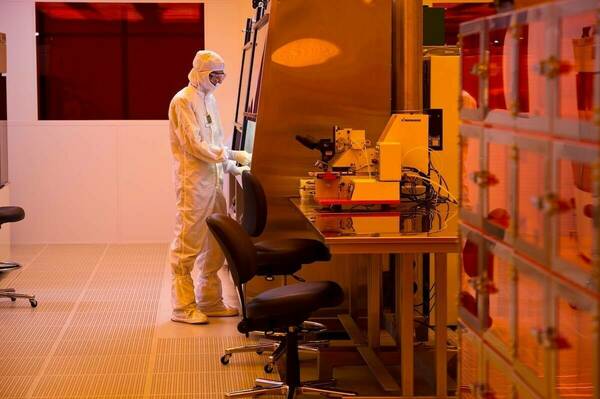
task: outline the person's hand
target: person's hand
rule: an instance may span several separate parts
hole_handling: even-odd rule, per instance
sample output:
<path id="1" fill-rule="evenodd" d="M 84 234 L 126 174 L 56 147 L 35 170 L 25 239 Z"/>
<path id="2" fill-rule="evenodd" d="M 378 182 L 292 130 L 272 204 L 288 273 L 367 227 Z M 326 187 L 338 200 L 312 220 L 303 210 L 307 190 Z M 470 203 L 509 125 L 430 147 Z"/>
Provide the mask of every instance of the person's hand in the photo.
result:
<path id="1" fill-rule="evenodd" d="M 252 154 L 242 150 L 242 151 L 231 150 L 230 153 L 230 158 L 243 165 L 247 165 L 251 163 L 252 158 Z"/>
<path id="2" fill-rule="evenodd" d="M 246 166 L 242 166 L 240 167 L 236 167 L 233 171 L 234 175 L 243 175 L 241 174 L 245 171 L 250 171 L 250 167 Z"/>

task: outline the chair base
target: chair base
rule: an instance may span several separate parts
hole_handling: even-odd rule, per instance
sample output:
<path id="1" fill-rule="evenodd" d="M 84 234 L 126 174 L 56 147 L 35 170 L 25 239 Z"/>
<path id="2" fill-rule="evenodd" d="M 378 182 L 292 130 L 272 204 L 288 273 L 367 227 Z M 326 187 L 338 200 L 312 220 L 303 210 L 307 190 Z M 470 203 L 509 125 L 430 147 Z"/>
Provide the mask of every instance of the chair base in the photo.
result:
<path id="1" fill-rule="evenodd" d="M 258 344 L 235 347 L 225 349 L 225 353 L 220 359 L 221 363 L 225 365 L 229 364 L 231 356 L 236 353 L 240 353 L 255 352 L 260 355 L 264 352 L 271 352 L 268 362 L 264 366 L 265 373 L 271 373 L 274 369 L 275 364 L 285 352 L 287 346 L 285 343 L 284 336 L 280 336 L 272 335 L 272 340 L 259 342 Z M 304 352 L 318 353 L 320 348 L 329 346 L 329 340 L 309 340 L 307 341 L 302 341 L 298 346 L 299 351 Z M 301 329 L 302 333 L 308 334 L 326 331 L 326 327 L 320 323 L 309 321 L 304 321 Z"/>
<path id="2" fill-rule="evenodd" d="M 4 261 L 2 262 L 0 262 L 0 271 L 10 270 L 18 268 L 22 267 L 21 266 L 18 262 L 14 262 Z"/>
<path id="3" fill-rule="evenodd" d="M 15 288 L 4 288 L 0 289 L 0 298 L 10 298 L 13 302 L 17 300 L 18 298 L 27 299 L 29 300 L 31 306 L 35 308 L 38 304 L 36 298 L 35 300 L 35 295 L 24 294 L 15 292 Z"/>
<path id="4" fill-rule="evenodd" d="M 332 388 L 335 383 L 334 379 L 319 381 L 310 381 L 302 383 L 296 387 L 291 387 L 281 381 L 270 380 L 258 378 L 254 388 L 228 393 L 224 396 L 230 398 L 253 397 L 263 395 L 284 395 L 288 399 L 295 399 L 298 394 L 311 394 L 332 397 L 340 397 L 357 396 L 355 392 L 341 390 Z"/>
<path id="5" fill-rule="evenodd" d="M 285 342 L 282 346 L 282 341 L 266 341 L 258 344 L 235 347 L 225 349 L 225 354 L 220 359 L 221 363 L 225 365 L 229 364 L 231 356 L 236 353 L 240 353 L 255 352 L 260 355 L 264 352 L 271 352 L 268 358 L 268 362 L 264 366 L 264 370 L 267 374 L 273 372 L 276 363 L 285 352 L 286 348 Z M 329 341 L 325 340 L 316 340 L 314 341 L 306 341 L 299 345 L 298 348 L 300 352 L 318 353 L 320 348 L 329 346 Z"/>

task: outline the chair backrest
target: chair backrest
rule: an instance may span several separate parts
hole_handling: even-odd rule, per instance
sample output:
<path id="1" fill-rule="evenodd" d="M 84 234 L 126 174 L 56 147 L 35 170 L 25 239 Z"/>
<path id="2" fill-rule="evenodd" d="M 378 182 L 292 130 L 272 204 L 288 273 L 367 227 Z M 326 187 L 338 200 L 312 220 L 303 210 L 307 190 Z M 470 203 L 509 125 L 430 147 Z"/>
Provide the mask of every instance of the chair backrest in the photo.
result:
<path id="1" fill-rule="evenodd" d="M 235 221 L 225 214 L 213 214 L 207 218 L 207 225 L 218 243 L 226 258 L 242 305 L 242 312 L 245 319 L 246 314 L 243 287 L 243 285 L 255 276 L 257 271 L 256 258 L 256 249 L 247 232 Z"/>
<path id="2" fill-rule="evenodd" d="M 267 202 L 264 190 L 259 180 L 248 171 L 243 171 L 242 178 L 244 201 L 244 210 L 242 218 L 242 225 L 248 234 L 254 237 L 260 236 L 263 232 L 265 228 L 267 219 Z"/>

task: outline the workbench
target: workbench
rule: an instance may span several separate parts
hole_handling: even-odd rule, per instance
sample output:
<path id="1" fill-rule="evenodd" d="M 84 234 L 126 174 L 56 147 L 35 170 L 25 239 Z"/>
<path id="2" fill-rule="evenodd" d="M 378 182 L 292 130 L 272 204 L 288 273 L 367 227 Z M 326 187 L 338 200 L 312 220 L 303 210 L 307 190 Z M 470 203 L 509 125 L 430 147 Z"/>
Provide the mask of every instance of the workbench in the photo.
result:
<path id="1" fill-rule="evenodd" d="M 367 365 L 384 390 L 400 394 L 404 397 L 414 395 L 414 296 L 413 289 L 415 260 L 419 254 L 434 254 L 434 264 L 436 287 L 435 356 L 436 396 L 442 398 L 447 397 L 447 286 L 447 253 L 458 253 L 459 245 L 455 206 L 446 204 L 438 204 L 427 209 L 409 204 L 386 210 L 373 210 L 361 208 L 338 212 L 325 209 L 313 202 L 302 201 L 298 198 L 290 198 L 294 208 L 301 213 L 309 224 L 320 236 L 333 254 L 368 254 L 381 259 L 367 264 L 367 330 L 365 335 L 352 314 L 342 314 L 337 317 L 352 340 L 352 346 L 323 348 L 319 356 L 319 378 L 331 378 L 333 367 L 356 364 L 357 359 Z M 396 347 L 382 347 L 381 342 L 381 316 L 382 278 L 385 261 L 384 257 L 390 254 L 399 255 L 397 262 L 389 267 L 396 267 L 395 279 Z M 401 380 L 399 384 L 386 369 L 386 365 L 401 365 Z"/>

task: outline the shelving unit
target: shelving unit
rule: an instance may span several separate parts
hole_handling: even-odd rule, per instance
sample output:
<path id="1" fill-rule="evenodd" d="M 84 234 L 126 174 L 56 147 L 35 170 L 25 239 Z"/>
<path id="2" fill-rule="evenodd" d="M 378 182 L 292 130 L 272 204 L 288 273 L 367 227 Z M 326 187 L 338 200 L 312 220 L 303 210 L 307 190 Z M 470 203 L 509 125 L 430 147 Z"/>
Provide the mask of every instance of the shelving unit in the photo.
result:
<path id="1" fill-rule="evenodd" d="M 461 257 L 459 397 L 467 398 L 600 398 L 600 238 L 598 230 L 600 221 L 600 2 L 596 0 L 572 0 L 545 4 L 470 22 L 461 26 L 462 72 L 461 112 Z"/>

